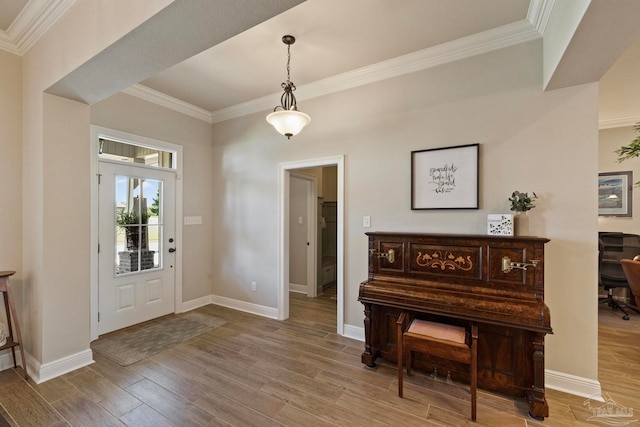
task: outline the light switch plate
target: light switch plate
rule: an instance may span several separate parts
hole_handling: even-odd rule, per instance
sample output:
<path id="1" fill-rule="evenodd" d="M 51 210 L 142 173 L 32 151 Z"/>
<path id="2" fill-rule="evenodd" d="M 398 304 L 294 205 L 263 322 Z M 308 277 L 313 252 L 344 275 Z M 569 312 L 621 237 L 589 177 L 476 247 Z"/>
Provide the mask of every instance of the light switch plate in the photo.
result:
<path id="1" fill-rule="evenodd" d="M 185 216 L 183 220 L 184 225 L 197 225 L 202 224 L 202 217 L 200 216 Z"/>
<path id="2" fill-rule="evenodd" d="M 371 217 L 367 215 L 368 216 L 363 216 L 363 227 L 366 228 L 370 228 L 371 226 Z"/>

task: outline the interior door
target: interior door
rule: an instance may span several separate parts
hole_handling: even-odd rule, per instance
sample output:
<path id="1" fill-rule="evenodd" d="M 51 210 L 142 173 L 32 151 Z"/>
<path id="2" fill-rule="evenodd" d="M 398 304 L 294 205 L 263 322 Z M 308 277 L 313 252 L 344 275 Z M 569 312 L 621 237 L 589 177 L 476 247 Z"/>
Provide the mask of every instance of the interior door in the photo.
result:
<path id="1" fill-rule="evenodd" d="M 99 320 L 98 333 L 103 334 L 171 313 L 175 311 L 175 276 L 174 272 L 175 252 L 174 238 L 175 228 L 175 173 L 159 169 L 104 162 L 99 162 L 100 183 L 99 188 L 99 233 L 98 294 Z"/>

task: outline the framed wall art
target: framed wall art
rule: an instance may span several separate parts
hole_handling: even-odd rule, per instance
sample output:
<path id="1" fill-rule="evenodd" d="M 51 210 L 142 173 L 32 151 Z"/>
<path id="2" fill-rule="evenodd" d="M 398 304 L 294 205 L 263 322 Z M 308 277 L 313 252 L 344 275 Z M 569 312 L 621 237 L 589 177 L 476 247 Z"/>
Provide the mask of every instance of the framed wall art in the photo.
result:
<path id="1" fill-rule="evenodd" d="M 439 209 L 479 209 L 479 144 L 466 145 L 415 151 L 411 151 L 411 210 Z"/>
<path id="2" fill-rule="evenodd" d="M 632 171 L 626 171 L 622 172 L 614 172 L 600 173 L 598 180 L 598 216 L 632 217 L 632 201 L 633 175 Z"/>

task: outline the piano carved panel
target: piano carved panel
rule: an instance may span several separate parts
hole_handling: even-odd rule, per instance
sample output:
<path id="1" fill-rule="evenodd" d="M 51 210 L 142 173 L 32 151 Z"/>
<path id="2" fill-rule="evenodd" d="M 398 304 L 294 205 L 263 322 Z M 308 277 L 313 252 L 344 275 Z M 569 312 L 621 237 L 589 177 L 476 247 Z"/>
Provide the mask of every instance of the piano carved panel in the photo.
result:
<path id="1" fill-rule="evenodd" d="M 482 255 L 481 248 L 477 246 L 464 246 L 458 245 L 454 246 L 427 244 L 414 243 L 410 245 L 409 255 L 410 261 L 409 271 L 416 274 L 432 280 L 438 280 L 446 276 L 447 278 L 455 277 L 482 280 Z"/>
<path id="2" fill-rule="evenodd" d="M 396 320 L 405 311 L 409 316 L 459 325 L 474 321 L 478 326 L 478 387 L 527 398 L 530 414 L 539 419 L 548 416 L 548 408 L 544 394 L 544 335 L 552 332 L 550 324 L 550 312 L 544 301 L 544 245 L 549 239 L 532 237 L 446 235 L 409 233 L 366 233 L 369 239 L 369 278 L 360 285 L 359 301 L 363 302 L 365 317 L 365 351 L 362 355 L 363 364 L 373 367 L 379 357 L 395 364 L 397 359 Z M 416 354 L 415 359 L 416 368 L 432 372 L 436 366 L 440 376 L 450 371 L 454 380 L 468 381 L 468 368 L 446 360 L 439 360 Z"/>

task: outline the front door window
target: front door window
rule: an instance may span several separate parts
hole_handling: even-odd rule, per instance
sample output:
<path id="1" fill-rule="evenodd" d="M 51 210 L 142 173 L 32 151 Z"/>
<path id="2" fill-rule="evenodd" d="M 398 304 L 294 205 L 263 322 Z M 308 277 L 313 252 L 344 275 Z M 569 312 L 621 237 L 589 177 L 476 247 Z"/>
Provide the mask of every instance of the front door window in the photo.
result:
<path id="1" fill-rule="evenodd" d="M 162 235 L 163 231 L 162 222 L 162 181 L 121 175 L 115 175 L 115 208 L 116 212 L 114 228 L 116 245 L 115 256 L 115 275 L 119 275 L 153 269 L 162 268 Z"/>

